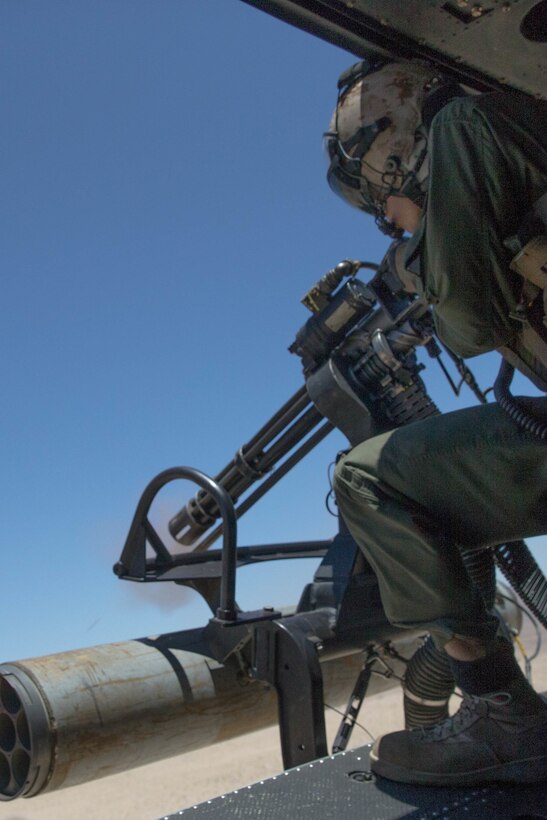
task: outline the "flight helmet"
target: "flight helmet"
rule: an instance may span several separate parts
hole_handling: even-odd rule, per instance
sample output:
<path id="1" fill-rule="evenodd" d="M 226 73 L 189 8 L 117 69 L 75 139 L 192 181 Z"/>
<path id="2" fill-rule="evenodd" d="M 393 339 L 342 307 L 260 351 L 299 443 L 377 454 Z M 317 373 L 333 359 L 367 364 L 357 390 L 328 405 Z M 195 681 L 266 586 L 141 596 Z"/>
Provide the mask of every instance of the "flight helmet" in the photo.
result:
<path id="1" fill-rule="evenodd" d="M 465 93 L 460 86 L 445 79 L 433 68 L 424 64 L 408 62 L 390 62 L 381 59 L 361 61 L 339 77 L 337 105 L 324 139 L 329 162 L 327 177 L 330 187 L 350 204 L 375 216 L 378 228 L 395 237 L 402 233 L 385 218 L 385 202 L 390 195 L 406 196 L 422 208 L 424 202 L 428 179 L 428 128 L 433 114 L 451 98 Z"/>

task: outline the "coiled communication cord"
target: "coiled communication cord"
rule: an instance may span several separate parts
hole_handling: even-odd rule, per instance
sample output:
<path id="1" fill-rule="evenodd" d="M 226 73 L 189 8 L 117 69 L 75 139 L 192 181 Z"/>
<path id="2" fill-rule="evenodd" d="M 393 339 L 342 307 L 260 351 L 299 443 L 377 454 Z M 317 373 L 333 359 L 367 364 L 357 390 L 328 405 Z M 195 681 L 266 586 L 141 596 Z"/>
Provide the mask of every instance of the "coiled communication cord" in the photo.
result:
<path id="1" fill-rule="evenodd" d="M 497 377 L 494 386 L 494 394 L 497 402 L 509 415 L 522 428 L 545 441 L 547 441 L 547 424 L 536 418 L 513 397 L 509 390 L 510 385 L 514 374 L 514 367 L 505 360 L 503 360 Z"/>

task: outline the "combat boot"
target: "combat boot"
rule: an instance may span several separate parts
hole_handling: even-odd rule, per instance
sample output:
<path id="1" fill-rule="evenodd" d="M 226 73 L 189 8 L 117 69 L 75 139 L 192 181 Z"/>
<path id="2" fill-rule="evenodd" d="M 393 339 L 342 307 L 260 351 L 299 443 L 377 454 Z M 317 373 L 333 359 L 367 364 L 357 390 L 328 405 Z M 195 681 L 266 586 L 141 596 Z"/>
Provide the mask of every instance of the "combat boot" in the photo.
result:
<path id="1" fill-rule="evenodd" d="M 438 725 L 428 729 L 421 728 L 391 733 L 377 739 L 370 754 L 372 769 L 376 774 L 399 782 L 428 785 L 455 785 L 497 782 L 533 783 L 547 780 L 547 704 L 529 685 L 524 679 L 516 679 L 501 691 L 478 697 L 464 694 L 463 702 L 458 712 Z"/>

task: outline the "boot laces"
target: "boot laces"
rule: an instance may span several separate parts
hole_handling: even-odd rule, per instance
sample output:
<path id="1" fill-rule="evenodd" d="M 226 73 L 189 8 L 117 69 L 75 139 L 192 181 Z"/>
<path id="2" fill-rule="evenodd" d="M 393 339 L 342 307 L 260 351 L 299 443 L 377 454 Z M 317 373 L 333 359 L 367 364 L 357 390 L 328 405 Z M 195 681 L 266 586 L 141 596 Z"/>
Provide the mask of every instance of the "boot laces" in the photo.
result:
<path id="1" fill-rule="evenodd" d="M 503 706 L 508 704 L 511 700 L 511 695 L 507 692 L 497 692 L 479 697 L 463 693 L 463 701 L 458 711 L 454 714 L 435 726 L 421 729 L 423 740 L 440 740 L 457 735 L 476 721 L 486 711 L 479 705 Z"/>

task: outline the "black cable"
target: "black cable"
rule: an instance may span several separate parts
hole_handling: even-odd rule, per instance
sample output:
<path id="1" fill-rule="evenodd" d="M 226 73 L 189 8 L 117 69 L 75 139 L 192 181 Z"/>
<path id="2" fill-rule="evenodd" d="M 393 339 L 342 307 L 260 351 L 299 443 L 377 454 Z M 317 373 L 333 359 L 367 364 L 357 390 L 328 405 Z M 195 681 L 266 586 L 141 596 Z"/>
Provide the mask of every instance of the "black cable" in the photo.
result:
<path id="1" fill-rule="evenodd" d="M 493 548 L 494 560 L 498 567 L 522 600 L 543 626 L 547 629 L 547 581 L 541 569 L 524 541 L 520 540 L 499 545 Z"/>
<path id="2" fill-rule="evenodd" d="M 527 617 L 535 631 L 536 639 L 536 645 L 534 653 L 528 657 L 531 662 L 539 655 L 541 649 L 542 641 L 541 633 L 537 621 L 534 619 L 529 611 L 515 599 L 502 593 L 498 592 L 498 596 L 503 599 L 506 600 L 516 607 Z"/>
<path id="3" fill-rule="evenodd" d="M 514 373 L 514 367 L 503 358 L 494 386 L 494 394 L 497 402 L 520 427 L 547 442 L 547 424 L 543 422 L 531 415 L 530 411 L 523 407 L 516 398 L 512 396 L 509 389 Z"/>

